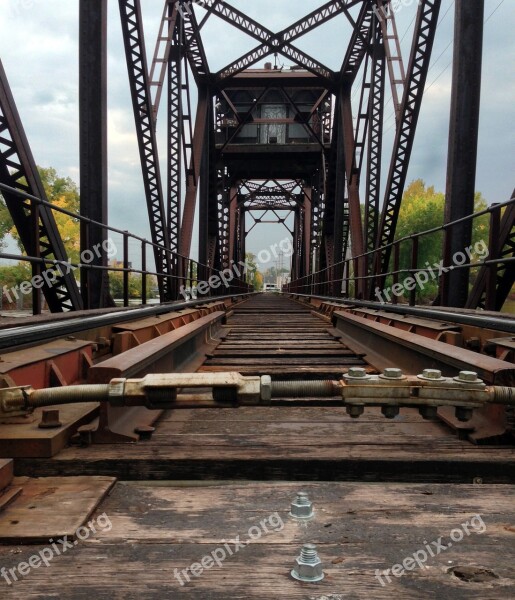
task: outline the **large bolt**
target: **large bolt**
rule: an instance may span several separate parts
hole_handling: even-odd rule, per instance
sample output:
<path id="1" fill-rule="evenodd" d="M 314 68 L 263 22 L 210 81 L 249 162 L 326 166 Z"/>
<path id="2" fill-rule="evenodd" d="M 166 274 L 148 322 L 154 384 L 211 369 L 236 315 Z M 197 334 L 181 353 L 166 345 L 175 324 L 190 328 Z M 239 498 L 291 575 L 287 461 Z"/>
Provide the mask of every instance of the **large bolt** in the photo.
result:
<path id="1" fill-rule="evenodd" d="M 304 519 L 308 519 L 313 517 L 314 513 L 313 508 L 313 504 L 310 500 L 306 492 L 298 492 L 296 497 L 294 501 L 292 502 L 291 507 L 290 515 L 296 518 Z"/>
<path id="2" fill-rule="evenodd" d="M 482 380 L 478 378 L 478 374 L 476 372 L 468 371 L 460 371 L 459 376 L 454 378 L 456 382 L 463 383 L 467 383 L 478 384 L 482 383 Z"/>
<path id="3" fill-rule="evenodd" d="M 420 407 L 419 408 L 419 414 L 426 420 L 431 420 L 436 418 L 438 413 L 438 408 L 435 406 L 422 406 Z"/>
<path id="4" fill-rule="evenodd" d="M 442 379 L 442 373 L 440 370 L 434 369 L 424 369 L 421 375 L 418 376 L 419 378 L 429 380 L 438 380 Z"/>
<path id="5" fill-rule="evenodd" d="M 465 407 L 456 407 L 455 411 L 455 415 L 458 421 L 462 422 L 466 422 L 473 418 L 473 409 Z"/>
<path id="6" fill-rule="evenodd" d="M 397 368 L 385 368 L 382 377 L 386 379 L 403 379 L 404 377 L 403 372 L 401 369 Z"/>
<path id="7" fill-rule="evenodd" d="M 346 411 L 348 415 L 352 418 L 359 418 L 364 412 L 365 408 L 363 404 L 354 404 L 350 405 L 346 405 Z"/>
<path id="8" fill-rule="evenodd" d="M 299 557 L 295 561 L 295 565 L 291 572 L 291 576 L 295 579 L 300 581 L 313 583 L 320 581 L 324 578 L 323 567 L 314 544 L 304 544 Z"/>
<path id="9" fill-rule="evenodd" d="M 381 408 L 381 411 L 384 416 L 389 419 L 393 419 L 399 415 L 400 410 L 399 406 L 393 405 L 386 405 Z"/>
<path id="10" fill-rule="evenodd" d="M 365 368 L 359 367 L 350 367 L 347 374 L 348 378 L 363 379 L 367 377 L 367 372 Z"/>

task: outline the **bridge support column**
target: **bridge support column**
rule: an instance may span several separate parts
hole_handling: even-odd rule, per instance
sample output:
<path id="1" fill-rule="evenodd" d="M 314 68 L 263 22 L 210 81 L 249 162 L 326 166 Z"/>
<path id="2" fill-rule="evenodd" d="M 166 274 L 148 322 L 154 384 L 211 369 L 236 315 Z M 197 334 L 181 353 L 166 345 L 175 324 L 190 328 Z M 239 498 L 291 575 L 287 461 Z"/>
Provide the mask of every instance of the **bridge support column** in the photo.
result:
<path id="1" fill-rule="evenodd" d="M 82 216 L 107 225 L 108 221 L 107 160 L 107 0 L 80 0 L 79 5 L 80 16 L 79 57 L 80 163 L 80 212 Z M 106 270 L 81 270 L 81 290 L 85 308 L 93 309 L 107 306 L 111 304 L 109 292 L 109 278 Z M 93 259 L 89 264 L 94 267 L 107 267 L 107 255 L 102 245 L 107 238 L 107 231 L 99 227 L 81 223 L 81 253 L 86 251 Z"/>
<path id="2" fill-rule="evenodd" d="M 456 0 L 453 80 L 452 91 L 445 215 L 446 223 L 462 218 L 473 213 L 474 207 L 481 86 L 484 4 L 484 0 Z M 448 273 L 443 279 L 441 294 L 441 304 L 445 306 L 464 307 L 468 296 L 469 269 L 458 269 Z M 452 264 L 453 256 L 469 247 L 472 240 L 472 222 L 468 221 L 447 231 L 444 244 L 444 257 L 446 265 Z"/>

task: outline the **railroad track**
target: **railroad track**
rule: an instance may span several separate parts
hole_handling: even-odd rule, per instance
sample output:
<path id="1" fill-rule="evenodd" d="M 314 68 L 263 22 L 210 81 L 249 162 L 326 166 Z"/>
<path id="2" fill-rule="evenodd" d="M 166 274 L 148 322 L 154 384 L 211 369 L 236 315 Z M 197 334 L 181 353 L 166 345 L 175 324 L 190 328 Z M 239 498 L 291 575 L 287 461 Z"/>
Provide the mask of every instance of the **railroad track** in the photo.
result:
<path id="1" fill-rule="evenodd" d="M 348 348 L 342 341 L 342 333 L 320 318 L 312 314 L 311 309 L 285 297 L 269 294 L 263 294 L 251 298 L 246 302 L 235 307 L 233 314 L 227 321 L 226 330 L 222 335 L 221 342 L 199 370 L 201 372 L 216 372 L 237 371 L 245 375 L 268 374 L 281 381 L 293 377 L 297 379 L 341 379 L 343 370 L 351 366 L 366 366 L 361 354 L 357 354 Z"/>

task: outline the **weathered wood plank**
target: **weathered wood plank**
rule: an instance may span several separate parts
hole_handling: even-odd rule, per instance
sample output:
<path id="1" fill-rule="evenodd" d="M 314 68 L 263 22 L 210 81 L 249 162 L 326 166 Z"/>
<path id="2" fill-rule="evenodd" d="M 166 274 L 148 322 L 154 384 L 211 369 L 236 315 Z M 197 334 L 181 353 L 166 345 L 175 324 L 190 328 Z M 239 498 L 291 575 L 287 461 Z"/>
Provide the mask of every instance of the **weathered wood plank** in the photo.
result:
<path id="1" fill-rule="evenodd" d="M 30 543 L 47 542 L 51 538 L 67 536 L 73 539 L 78 528 L 85 523 L 115 483 L 116 479 L 112 477 L 52 477 L 48 478 L 13 480 L 13 485 L 22 487 L 22 494 L 0 514 L 0 543 Z"/>

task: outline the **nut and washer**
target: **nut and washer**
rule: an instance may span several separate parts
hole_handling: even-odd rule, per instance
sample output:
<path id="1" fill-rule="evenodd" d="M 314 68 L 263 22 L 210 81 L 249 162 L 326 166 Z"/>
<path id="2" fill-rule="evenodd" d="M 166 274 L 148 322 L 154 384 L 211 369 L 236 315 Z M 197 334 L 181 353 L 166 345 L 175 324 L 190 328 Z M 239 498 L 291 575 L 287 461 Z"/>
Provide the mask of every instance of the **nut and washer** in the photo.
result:
<path id="1" fill-rule="evenodd" d="M 366 369 L 361 367 L 351 367 L 348 369 L 348 373 L 343 375 L 343 379 L 359 380 L 357 379 L 363 380 L 368 380 L 371 376 L 367 374 Z"/>
<path id="2" fill-rule="evenodd" d="M 424 369 L 422 373 L 423 374 L 418 375 L 418 378 L 422 380 L 435 381 L 442 381 L 446 378 L 442 377 L 442 373 L 440 370 L 434 369 Z"/>
<path id="3" fill-rule="evenodd" d="M 297 496 L 291 505 L 290 516 L 300 519 L 309 519 L 314 516 L 313 503 L 309 499 L 307 492 L 298 492 Z"/>
<path id="4" fill-rule="evenodd" d="M 379 376 L 381 379 L 396 380 L 407 379 L 404 375 L 402 370 L 398 368 L 386 368 L 383 373 Z"/>
<path id="5" fill-rule="evenodd" d="M 478 374 L 476 372 L 468 371 L 461 371 L 458 376 L 454 378 L 455 381 L 460 383 L 467 384 L 481 384 L 484 382 L 478 378 Z"/>
<path id="6" fill-rule="evenodd" d="M 295 579 L 299 581 L 312 583 L 320 581 L 324 578 L 323 567 L 322 563 L 318 555 L 315 544 L 304 544 L 300 554 L 295 561 L 295 565 L 291 572 L 291 576 Z"/>

